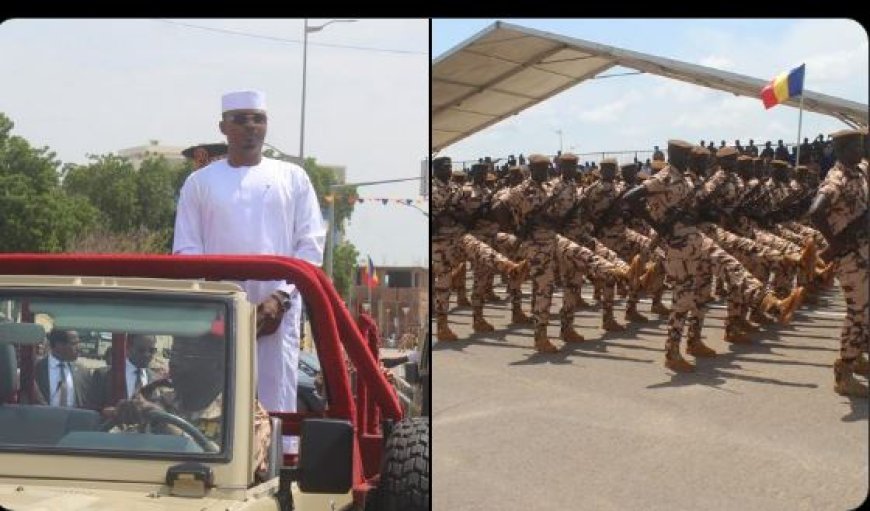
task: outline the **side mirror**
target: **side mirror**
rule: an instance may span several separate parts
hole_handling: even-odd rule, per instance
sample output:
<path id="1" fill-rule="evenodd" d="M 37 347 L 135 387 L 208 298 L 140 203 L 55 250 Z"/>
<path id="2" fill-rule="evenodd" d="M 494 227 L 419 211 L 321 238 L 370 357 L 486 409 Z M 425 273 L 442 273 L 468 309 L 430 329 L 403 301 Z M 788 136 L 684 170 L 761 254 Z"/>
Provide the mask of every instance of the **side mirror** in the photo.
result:
<path id="1" fill-rule="evenodd" d="M 347 493 L 352 486 L 353 444 L 354 436 L 352 423 L 344 420 L 328 419 L 307 419 L 302 422 L 301 433 L 301 442 L 299 454 L 298 481 L 300 491 L 308 493 L 330 493 L 334 494 Z"/>

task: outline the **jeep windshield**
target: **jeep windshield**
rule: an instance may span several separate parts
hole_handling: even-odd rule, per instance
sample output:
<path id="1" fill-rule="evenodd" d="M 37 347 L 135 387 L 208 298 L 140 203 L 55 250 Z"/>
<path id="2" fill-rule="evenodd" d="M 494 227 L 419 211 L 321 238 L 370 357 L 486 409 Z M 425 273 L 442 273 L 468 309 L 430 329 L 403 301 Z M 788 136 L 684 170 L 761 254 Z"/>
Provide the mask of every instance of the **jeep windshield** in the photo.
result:
<path id="1" fill-rule="evenodd" d="M 231 308 L 224 297 L 178 293 L 68 289 L 4 289 L 0 295 L 0 451 L 67 453 L 171 459 L 222 459 L 229 456 L 231 379 L 227 376 L 233 354 Z M 82 350 L 87 340 L 98 347 Z"/>

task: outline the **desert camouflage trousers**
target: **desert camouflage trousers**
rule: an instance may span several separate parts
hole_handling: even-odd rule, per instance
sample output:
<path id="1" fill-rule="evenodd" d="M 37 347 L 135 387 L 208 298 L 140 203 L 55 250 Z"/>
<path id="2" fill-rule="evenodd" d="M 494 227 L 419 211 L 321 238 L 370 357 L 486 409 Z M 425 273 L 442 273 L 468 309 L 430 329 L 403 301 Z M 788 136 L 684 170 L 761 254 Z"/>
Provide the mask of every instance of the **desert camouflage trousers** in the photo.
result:
<path id="1" fill-rule="evenodd" d="M 549 312 L 555 285 L 555 278 L 554 255 L 556 235 L 553 230 L 538 230 L 533 233 L 530 238 L 521 241 L 518 248 L 519 257 L 529 261 L 529 277 L 532 283 L 532 314 L 535 326 L 542 325 L 546 326 L 549 320 Z M 512 302 L 514 298 L 512 294 Z"/>
<path id="2" fill-rule="evenodd" d="M 510 260 L 517 261 L 518 257 L 519 239 L 514 235 L 502 232 L 492 228 L 483 228 L 485 229 L 474 230 L 471 234 L 490 246 Z M 472 307 L 480 307 L 484 305 L 484 299 L 492 288 L 494 277 L 496 273 L 491 267 L 483 266 L 474 266 L 473 271 L 473 282 L 471 298 Z M 514 285 L 508 283 L 508 291 L 512 299 L 515 297 L 518 304 L 521 296 L 519 290 L 520 282 Z"/>
<path id="3" fill-rule="evenodd" d="M 579 302 L 582 279 L 584 275 L 599 286 L 602 290 L 602 307 L 604 315 L 612 315 L 615 292 L 615 278 L 613 274 L 614 270 L 619 269 L 627 270 L 627 264 L 616 256 L 613 261 L 599 255 L 599 253 L 615 256 L 598 242 L 593 242 L 602 246 L 595 251 L 564 236 L 557 234 L 555 246 L 555 254 L 562 277 L 564 288 L 563 304 L 560 313 L 560 325 L 563 330 L 573 324 L 575 311 Z"/>
<path id="4" fill-rule="evenodd" d="M 628 227 L 622 225 L 603 230 L 601 241 L 615 252 L 625 261 L 629 261 L 636 255 L 640 254 L 642 265 L 651 262 L 659 266 L 655 280 L 650 283 L 647 290 L 654 300 L 660 300 L 664 290 L 664 280 L 665 276 L 664 265 L 665 254 L 663 249 L 655 245 L 652 239 Z M 639 291 L 629 289 L 628 303 L 637 302 Z"/>
<path id="5" fill-rule="evenodd" d="M 847 361 L 855 359 L 861 352 L 868 352 L 868 344 L 870 344 L 870 304 L 868 304 L 868 292 L 870 292 L 870 281 L 868 281 L 870 247 L 866 239 L 859 250 L 854 250 L 842 257 L 835 260 L 834 271 L 845 296 L 846 306 L 846 315 L 841 332 L 840 357 Z"/>
<path id="6" fill-rule="evenodd" d="M 491 247 L 468 233 L 455 236 L 435 236 L 431 238 L 433 257 L 432 262 L 433 274 L 435 282 L 435 311 L 437 315 L 448 314 L 451 279 L 451 271 L 466 260 L 471 261 L 473 267 L 484 266 L 495 271 L 504 266 L 510 261 Z"/>
<path id="7" fill-rule="evenodd" d="M 726 252 L 712 240 L 692 227 L 684 227 L 675 231 L 674 236 L 667 240 L 665 267 L 668 275 L 674 282 L 673 308 L 668 323 L 668 335 L 666 349 L 669 354 L 674 353 L 678 349 L 687 317 L 690 319 L 689 339 L 698 338 L 703 324 L 704 312 L 699 300 L 705 286 L 709 286 L 710 275 L 714 275 L 724 281 L 729 291 L 728 304 L 728 317 L 732 318 L 740 314 L 742 305 L 757 306 L 766 294 L 763 284 L 749 274 L 737 260 Z"/>

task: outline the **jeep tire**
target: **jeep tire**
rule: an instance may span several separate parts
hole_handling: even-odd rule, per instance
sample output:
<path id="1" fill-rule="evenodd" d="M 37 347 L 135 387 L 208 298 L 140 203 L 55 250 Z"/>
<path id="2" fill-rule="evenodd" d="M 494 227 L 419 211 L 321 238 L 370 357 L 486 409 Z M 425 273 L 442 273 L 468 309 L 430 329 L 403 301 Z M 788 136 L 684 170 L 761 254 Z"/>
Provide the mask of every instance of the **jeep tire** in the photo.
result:
<path id="1" fill-rule="evenodd" d="M 417 417 L 406 419 L 396 424 L 385 446 L 381 468 L 381 475 L 377 503 L 377 510 L 382 511 L 428 511 L 430 507 L 430 426 L 428 417 Z"/>

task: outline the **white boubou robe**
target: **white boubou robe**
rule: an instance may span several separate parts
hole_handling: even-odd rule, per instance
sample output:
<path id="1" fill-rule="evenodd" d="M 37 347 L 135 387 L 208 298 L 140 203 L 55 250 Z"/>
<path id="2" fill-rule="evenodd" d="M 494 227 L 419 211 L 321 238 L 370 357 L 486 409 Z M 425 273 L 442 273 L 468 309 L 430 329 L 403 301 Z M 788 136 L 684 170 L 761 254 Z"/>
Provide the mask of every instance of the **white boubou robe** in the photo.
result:
<path id="1" fill-rule="evenodd" d="M 175 254 L 263 254 L 289 256 L 305 260 L 318 266 L 322 264 L 325 235 L 324 223 L 315 192 L 305 171 L 297 165 L 264 157 L 258 165 L 251 167 L 231 167 L 226 159 L 218 160 L 190 175 L 181 189 L 176 216 L 173 250 Z M 257 345 L 258 383 L 258 397 L 267 410 L 296 411 L 298 358 L 300 335 L 301 298 L 293 285 L 280 281 L 240 281 L 252 304 L 260 304 L 276 290 L 286 291 L 291 297 L 292 303 L 276 333 L 258 338 Z M 285 440 L 285 452 L 289 446 Z"/>

